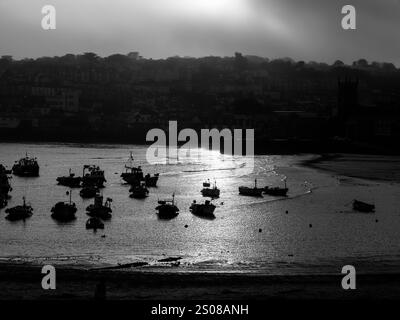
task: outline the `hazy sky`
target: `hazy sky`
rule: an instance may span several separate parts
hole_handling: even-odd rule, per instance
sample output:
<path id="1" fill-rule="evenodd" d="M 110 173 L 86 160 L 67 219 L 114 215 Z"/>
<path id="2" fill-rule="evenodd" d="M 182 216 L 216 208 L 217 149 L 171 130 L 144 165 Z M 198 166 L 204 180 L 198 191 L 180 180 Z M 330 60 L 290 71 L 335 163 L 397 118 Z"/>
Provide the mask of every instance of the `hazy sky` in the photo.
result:
<path id="1" fill-rule="evenodd" d="M 235 51 L 273 58 L 280 57 L 291 57 L 297 60 L 310 60 L 331 62 L 338 59 L 350 62 L 361 57 L 372 60 L 393 62 L 400 66 L 400 0 L 211 0 L 0 0 L 0 55 L 9 54 L 17 58 L 61 55 L 69 53 L 95 52 L 102 56 L 114 53 L 127 53 L 131 51 L 139 51 L 144 57 L 161 58 L 175 55 L 188 56 L 200 56 L 213 55 L 232 56 Z M 353 4 L 357 10 L 357 31 L 346 31 L 341 28 L 341 7 L 346 4 Z M 57 11 L 57 30 L 45 31 L 41 28 L 41 7 L 47 4 L 53 4 Z"/>

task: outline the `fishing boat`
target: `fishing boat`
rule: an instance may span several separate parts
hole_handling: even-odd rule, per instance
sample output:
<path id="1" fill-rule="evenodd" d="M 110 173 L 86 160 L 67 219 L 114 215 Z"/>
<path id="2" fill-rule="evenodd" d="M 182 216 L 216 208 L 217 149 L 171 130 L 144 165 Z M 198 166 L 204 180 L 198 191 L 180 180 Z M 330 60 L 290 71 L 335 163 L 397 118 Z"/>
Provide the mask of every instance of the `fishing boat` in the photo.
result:
<path id="1" fill-rule="evenodd" d="M 4 166 L 0 164 L 0 194 L 4 194 L 6 198 L 8 195 L 8 193 L 12 191 L 12 188 L 9 181 L 8 172 L 9 172 Z"/>
<path id="2" fill-rule="evenodd" d="M 122 179 L 127 183 L 131 185 L 136 185 L 140 184 L 140 182 L 144 180 L 143 172 L 140 166 L 136 168 L 131 167 L 133 168 L 129 169 L 129 171 L 121 174 Z"/>
<path id="3" fill-rule="evenodd" d="M 38 177 L 39 175 L 39 166 L 36 158 L 29 157 L 26 153 L 26 156 L 15 163 L 12 168 L 12 171 L 14 175 L 24 177 Z"/>
<path id="4" fill-rule="evenodd" d="M 366 203 L 361 201 L 355 200 L 353 202 L 353 210 L 357 211 L 362 212 L 368 213 L 375 212 L 375 205 Z"/>
<path id="5" fill-rule="evenodd" d="M 83 186 L 96 186 L 100 188 L 104 187 L 104 184 L 106 181 L 103 169 L 101 171 L 99 166 L 91 165 L 84 165 L 83 169 L 82 180 Z"/>
<path id="6" fill-rule="evenodd" d="M 174 200 L 175 196 L 174 193 L 171 200 L 159 200 L 158 203 L 159 204 L 156 208 L 158 216 L 161 219 L 171 219 L 176 217 L 179 213 L 179 209 L 176 205 Z"/>
<path id="7" fill-rule="evenodd" d="M 76 219 L 75 213 L 77 212 L 76 204 L 72 202 L 72 195 L 71 191 L 66 193 L 69 195 L 69 202 L 58 202 L 51 210 L 52 213 L 51 216 L 54 219 L 61 222 L 68 222 L 73 220 Z"/>
<path id="8" fill-rule="evenodd" d="M 71 172 L 71 169 L 69 169 L 69 175 L 67 176 L 63 176 L 59 177 L 56 179 L 59 185 L 67 186 L 68 187 L 73 188 L 81 187 L 82 177 L 75 177 L 75 174 Z"/>
<path id="9" fill-rule="evenodd" d="M 86 186 L 81 189 L 80 194 L 81 197 L 86 199 L 93 198 L 94 198 L 99 191 L 99 188 L 96 186 Z"/>
<path id="10" fill-rule="evenodd" d="M 257 180 L 255 180 L 255 186 L 252 188 L 244 186 L 240 186 L 239 189 L 239 194 L 246 196 L 257 197 L 262 197 L 262 194 L 264 190 L 264 188 L 257 188 Z"/>
<path id="11" fill-rule="evenodd" d="M 92 217 L 96 217 L 100 218 L 104 220 L 110 219 L 112 217 L 111 212 L 112 212 L 111 205 L 112 200 L 111 198 L 107 198 L 105 202 L 103 204 L 103 198 L 104 197 L 99 194 L 97 194 L 94 200 L 94 204 L 89 205 L 86 209 L 88 215 Z"/>
<path id="12" fill-rule="evenodd" d="M 159 173 L 157 173 L 152 176 L 150 174 L 146 174 L 144 178 L 145 182 L 147 187 L 157 187 L 157 183 L 159 178 Z"/>
<path id="13" fill-rule="evenodd" d="M 149 191 L 146 186 L 145 182 L 142 182 L 138 185 L 132 186 L 129 191 L 131 193 L 130 197 L 138 199 L 142 199 L 147 197 L 149 193 Z"/>
<path id="14" fill-rule="evenodd" d="M 216 207 L 214 204 L 212 204 L 210 200 L 206 200 L 204 204 L 198 204 L 195 199 L 190 207 L 190 210 L 194 215 L 208 217 L 215 217 L 214 214 Z"/>
<path id="15" fill-rule="evenodd" d="M 125 166 L 125 170 L 126 171 L 121 174 L 121 178 L 127 183 L 133 185 L 139 185 L 142 180 L 143 182 L 144 178 L 143 172 L 140 166 L 136 167 L 133 164 L 134 160 L 132 152 L 131 151 L 130 156 Z"/>
<path id="16" fill-rule="evenodd" d="M 95 230 L 100 229 L 104 229 L 104 224 L 101 220 L 100 218 L 96 217 L 92 217 L 88 219 L 86 223 L 86 229 L 91 229 Z"/>
<path id="17" fill-rule="evenodd" d="M 212 189 L 208 183 L 205 183 L 203 183 L 203 187 L 206 184 L 206 187 L 201 190 L 201 192 L 203 196 L 204 197 L 219 198 L 220 194 L 220 189 L 217 188 L 216 182 L 215 180 Z M 207 184 L 208 184 L 208 188 L 207 185 Z"/>
<path id="18" fill-rule="evenodd" d="M 8 214 L 5 218 L 10 221 L 24 220 L 32 216 L 33 212 L 33 208 L 30 205 L 26 204 L 25 197 L 23 197 L 23 204 L 18 206 L 7 209 L 4 211 Z"/>
<path id="19" fill-rule="evenodd" d="M 278 187 L 272 187 L 266 186 L 263 191 L 266 194 L 273 196 L 287 196 L 288 188 L 287 189 L 286 179 L 284 180 L 285 184 L 284 188 Z"/>

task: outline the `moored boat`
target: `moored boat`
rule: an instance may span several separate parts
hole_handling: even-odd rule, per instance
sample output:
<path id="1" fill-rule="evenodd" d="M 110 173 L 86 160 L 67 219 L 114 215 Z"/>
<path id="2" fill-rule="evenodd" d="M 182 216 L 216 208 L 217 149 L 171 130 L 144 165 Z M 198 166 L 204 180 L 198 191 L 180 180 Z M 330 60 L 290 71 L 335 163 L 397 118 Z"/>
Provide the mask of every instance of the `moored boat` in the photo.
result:
<path id="1" fill-rule="evenodd" d="M 270 187 L 266 186 L 263 191 L 266 194 L 273 196 L 287 196 L 288 188 L 272 187 Z"/>
<path id="2" fill-rule="evenodd" d="M 146 174 L 144 178 L 145 182 L 147 187 L 157 187 L 157 183 L 159 178 L 159 174 L 157 173 L 152 176 L 150 174 Z"/>
<path id="3" fill-rule="evenodd" d="M 75 213 L 77 212 L 76 204 L 72 202 L 72 196 L 71 192 L 67 192 L 70 198 L 69 197 L 69 202 L 58 202 L 51 210 L 52 213 L 51 216 L 54 219 L 61 222 L 68 222 L 73 220 L 76 219 Z"/>
<path id="4" fill-rule="evenodd" d="M 219 198 L 220 194 L 220 189 L 217 188 L 216 181 L 214 181 L 214 184 L 212 188 L 211 188 L 209 183 L 203 183 L 203 186 L 207 185 L 201 191 L 201 192 L 203 196 L 204 197 Z M 208 188 L 207 186 L 208 184 Z"/>
<path id="5" fill-rule="evenodd" d="M 368 213 L 375 212 L 375 205 L 366 203 L 361 201 L 355 200 L 353 202 L 353 210 L 357 211 L 362 212 Z"/>
<path id="6" fill-rule="evenodd" d="M 144 181 L 147 187 L 156 187 L 159 177 L 159 173 L 155 173 L 154 175 L 146 174 L 145 176 L 142 169 L 140 165 L 136 167 L 133 165 L 134 161 L 132 151 L 128 160 L 126 164 L 125 165 L 125 170 L 126 171 L 121 174 L 121 178 L 127 183 L 133 186 L 138 186 Z"/>
<path id="7" fill-rule="evenodd" d="M 122 179 L 127 183 L 131 185 L 136 185 L 140 184 L 140 182 L 144 180 L 143 172 L 140 166 L 136 168 L 130 168 L 129 171 L 126 172 L 121 174 Z"/>
<path id="8" fill-rule="evenodd" d="M 12 188 L 10 184 L 8 174 L 9 170 L 5 170 L 7 169 L 2 165 L 0 163 L 0 194 L 3 194 L 6 198 L 8 195 L 8 193 L 12 191 Z"/>
<path id="9" fill-rule="evenodd" d="M 30 205 L 26 204 L 25 197 L 23 197 L 23 204 L 18 206 L 6 209 L 5 211 L 8 215 L 5 218 L 10 221 L 24 220 L 32 216 L 33 212 L 33 208 Z"/>
<path id="10" fill-rule="evenodd" d="M 195 199 L 190 207 L 190 210 L 194 215 L 207 217 L 214 218 L 214 213 L 216 206 L 213 204 L 212 204 L 210 200 L 206 200 L 204 204 L 198 204 Z"/>
<path id="11" fill-rule="evenodd" d="M 71 169 L 69 169 L 69 175 L 67 176 L 63 176 L 59 177 L 56 179 L 59 185 L 67 186 L 68 187 L 73 188 L 81 187 L 82 177 L 76 177 L 74 173 L 71 173 Z"/>
<path id="12" fill-rule="evenodd" d="M 285 184 L 284 188 L 278 187 L 272 187 L 266 186 L 263 191 L 266 194 L 273 196 L 287 196 L 287 193 L 289 189 L 287 188 L 286 179 L 284 180 Z"/>
<path id="13" fill-rule="evenodd" d="M 176 206 L 175 201 L 175 196 L 174 193 L 171 200 L 159 200 L 158 203 L 159 204 L 156 208 L 158 216 L 161 219 L 171 219 L 176 217 L 179 213 L 179 208 Z"/>
<path id="14" fill-rule="evenodd" d="M 100 188 L 104 187 L 104 184 L 106 181 L 103 169 L 102 171 L 99 166 L 91 165 L 84 165 L 83 170 L 82 178 L 82 182 L 83 186 L 87 187 L 88 186 L 96 186 Z"/>
<path id="15" fill-rule="evenodd" d="M 142 182 L 138 185 L 132 186 L 129 191 L 131 192 L 131 193 L 130 197 L 138 199 L 142 199 L 147 197 L 149 193 L 149 191 L 146 187 L 146 186 L 145 182 Z"/>
<path id="16" fill-rule="evenodd" d="M 111 198 L 107 198 L 105 202 L 103 204 L 103 196 L 97 194 L 94 200 L 94 204 L 89 205 L 86 209 L 88 215 L 93 217 L 97 217 L 102 219 L 105 220 L 109 219 L 112 217 L 111 212 L 112 212 L 111 205 L 112 200 Z"/>
<path id="17" fill-rule="evenodd" d="M 264 190 L 264 188 L 257 188 L 257 180 L 255 180 L 255 186 L 252 188 L 244 186 L 240 186 L 239 189 L 239 194 L 246 196 L 257 197 L 262 197 L 262 193 Z"/>
<path id="18" fill-rule="evenodd" d="M 26 153 L 26 156 L 18 161 L 13 165 L 12 170 L 13 174 L 18 176 L 25 177 L 38 177 L 39 175 L 39 166 L 36 158 L 29 157 Z"/>
<path id="19" fill-rule="evenodd" d="M 144 177 L 143 172 L 140 166 L 136 167 L 133 164 L 134 160 L 132 152 L 131 151 L 130 156 L 125 166 L 125 170 L 126 171 L 121 174 L 121 178 L 127 183 L 132 185 L 136 185 L 140 184 L 140 182 L 144 180 Z"/>

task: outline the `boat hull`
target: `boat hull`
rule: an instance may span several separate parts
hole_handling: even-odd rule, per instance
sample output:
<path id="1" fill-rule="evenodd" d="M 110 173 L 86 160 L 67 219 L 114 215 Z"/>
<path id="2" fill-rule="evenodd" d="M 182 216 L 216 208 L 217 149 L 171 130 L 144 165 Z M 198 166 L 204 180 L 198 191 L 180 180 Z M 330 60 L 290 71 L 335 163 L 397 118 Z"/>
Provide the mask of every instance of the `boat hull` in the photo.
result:
<path id="1" fill-rule="evenodd" d="M 202 204 L 192 204 L 190 208 L 190 210 L 194 215 L 201 216 L 210 217 L 214 217 L 215 206 L 211 204 L 210 205 Z"/>
<path id="2" fill-rule="evenodd" d="M 262 197 L 263 189 L 256 188 L 240 187 L 239 188 L 239 194 L 245 196 L 258 197 Z"/>
<path id="3" fill-rule="evenodd" d="M 75 205 L 68 204 L 62 203 L 57 203 L 51 210 L 52 213 L 51 216 L 54 219 L 61 222 L 67 222 L 72 221 L 76 219 L 75 213 L 77 212 L 77 209 Z"/>
<path id="4" fill-rule="evenodd" d="M 202 196 L 204 197 L 219 198 L 220 194 L 220 190 L 219 189 L 215 189 L 205 188 L 201 190 Z"/>
<path id="5" fill-rule="evenodd" d="M 156 208 L 158 217 L 161 219 L 170 219 L 174 218 L 179 215 L 179 210 L 176 206 L 166 205 L 161 205 L 157 207 Z"/>
<path id="6" fill-rule="evenodd" d="M 275 188 L 265 187 L 263 193 L 272 196 L 287 196 L 288 188 Z"/>
<path id="7" fill-rule="evenodd" d="M 16 167 L 14 166 L 12 170 L 13 174 L 17 176 L 24 177 L 38 177 L 39 175 L 39 168 L 33 167 L 34 168 L 24 167 Z"/>

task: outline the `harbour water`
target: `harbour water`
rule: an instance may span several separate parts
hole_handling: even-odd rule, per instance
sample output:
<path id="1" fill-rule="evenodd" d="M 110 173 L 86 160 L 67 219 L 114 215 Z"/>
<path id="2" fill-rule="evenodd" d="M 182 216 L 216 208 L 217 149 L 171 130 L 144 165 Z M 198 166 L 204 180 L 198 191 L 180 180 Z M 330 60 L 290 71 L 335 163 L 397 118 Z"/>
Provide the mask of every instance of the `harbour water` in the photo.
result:
<path id="1" fill-rule="evenodd" d="M 146 162 L 146 146 L 123 145 L 31 144 L 1 143 L 0 148 L 0 162 L 10 169 L 16 160 L 27 154 L 37 157 L 40 165 L 40 178 L 11 177 L 12 190 L 8 207 L 20 204 L 24 195 L 34 209 L 34 215 L 24 222 L 10 222 L 5 219 L 4 208 L 0 212 L 0 260 L 4 262 L 55 263 L 81 267 L 99 267 L 140 262 L 147 262 L 139 270 L 188 272 L 193 271 L 216 272 L 250 272 L 272 274 L 338 273 L 343 265 L 352 264 L 358 266 L 360 272 L 394 272 L 400 265 L 400 184 L 394 181 L 384 181 L 353 178 L 304 166 L 302 162 L 317 155 L 256 156 L 252 173 L 243 170 L 244 160 L 237 158 L 233 162 L 229 157 L 216 152 L 196 150 L 202 153 L 202 157 L 177 159 L 176 163 L 151 165 Z M 50 209 L 57 201 L 68 201 L 67 188 L 56 184 L 56 177 L 68 174 L 68 169 L 81 176 L 83 164 L 99 165 L 105 172 L 107 183 L 102 191 L 104 196 L 112 198 L 113 218 L 105 223 L 105 229 L 94 232 L 85 228 L 86 219 L 85 209 L 94 199 L 83 200 L 79 195 L 79 189 L 72 189 L 72 199 L 78 206 L 77 219 L 71 223 L 59 224 L 50 217 Z M 149 197 L 143 200 L 129 198 L 129 186 L 123 183 L 120 176 L 131 150 L 137 166 L 141 165 L 145 173 L 161 173 L 157 188 L 151 188 Z M 206 179 L 215 180 L 221 191 L 221 197 L 213 202 L 217 206 L 214 220 L 203 219 L 190 213 L 189 207 L 192 200 L 203 201 L 200 191 Z M 268 185 L 281 186 L 286 176 L 289 189 L 288 198 L 278 198 L 264 195 L 262 199 L 238 196 L 238 186 L 243 185 L 253 186 L 256 178 L 260 187 Z M 180 212 L 177 218 L 167 221 L 159 220 L 155 212 L 158 199 L 170 198 L 174 192 Z M 376 214 L 357 213 L 352 210 L 351 203 L 354 198 L 376 204 Z M 169 257 L 180 258 L 180 264 L 158 261 Z"/>

